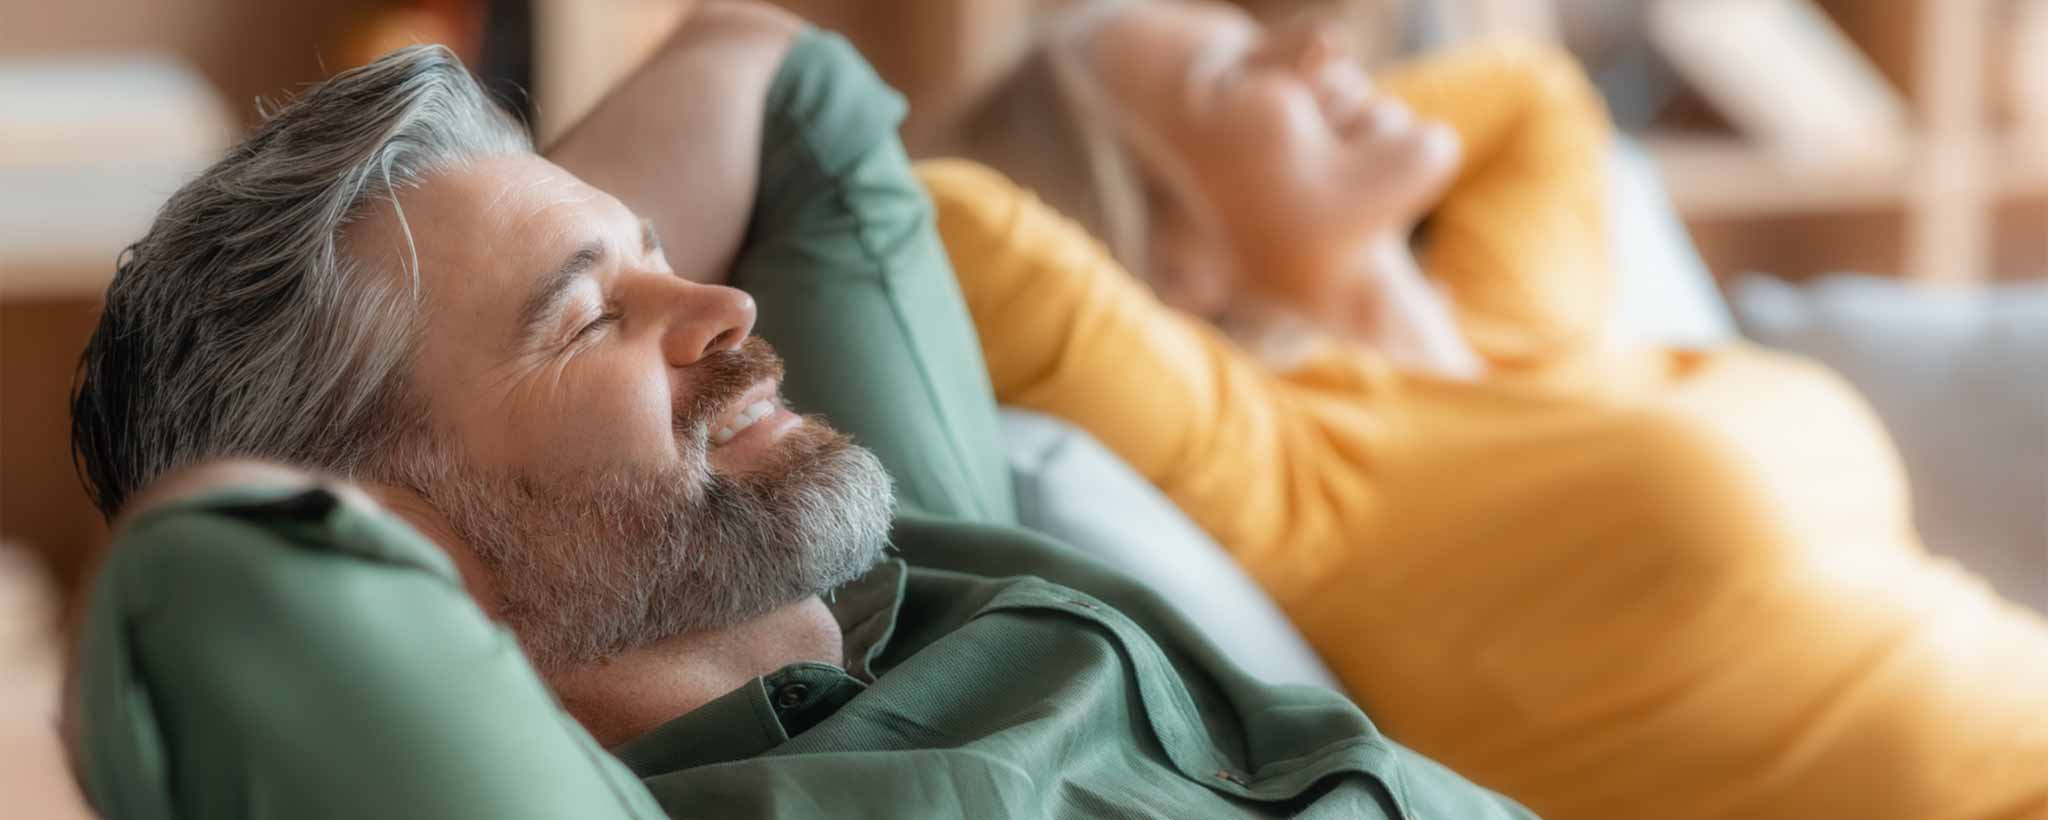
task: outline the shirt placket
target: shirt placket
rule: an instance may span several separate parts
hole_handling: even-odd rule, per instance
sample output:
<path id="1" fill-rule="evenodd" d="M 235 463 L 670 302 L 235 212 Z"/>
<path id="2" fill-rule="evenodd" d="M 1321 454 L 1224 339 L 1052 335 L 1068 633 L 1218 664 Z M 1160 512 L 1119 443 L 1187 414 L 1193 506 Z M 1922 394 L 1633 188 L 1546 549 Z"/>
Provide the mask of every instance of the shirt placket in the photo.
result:
<path id="1" fill-rule="evenodd" d="M 763 679 L 768 691 L 769 703 L 786 736 L 796 737 L 834 714 L 849 701 L 866 689 L 866 685 L 840 669 L 826 664 L 800 663 L 783 668 Z"/>

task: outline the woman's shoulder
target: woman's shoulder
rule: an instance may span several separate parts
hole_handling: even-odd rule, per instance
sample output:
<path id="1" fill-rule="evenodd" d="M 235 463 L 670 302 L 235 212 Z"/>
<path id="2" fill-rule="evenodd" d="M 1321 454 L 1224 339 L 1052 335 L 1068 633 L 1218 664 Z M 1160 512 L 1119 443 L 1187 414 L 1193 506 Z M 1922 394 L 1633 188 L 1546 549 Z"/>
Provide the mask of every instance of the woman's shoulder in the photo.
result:
<path id="1" fill-rule="evenodd" d="M 938 230 L 949 251 L 958 255 L 985 241 L 1005 246 L 1021 241 L 1024 235 L 1038 236 L 1044 233 L 1033 227 L 1039 222 L 1031 218 L 1031 212 L 1045 208 L 1030 192 L 994 169 L 966 159 L 943 158 L 922 160 L 914 163 L 914 174 L 932 201 Z"/>
<path id="2" fill-rule="evenodd" d="M 975 210 L 977 205 L 988 206 L 1017 198 L 1026 193 L 1010 179 L 994 169 L 971 160 L 956 158 L 938 158 L 916 161 L 914 165 L 915 174 L 935 201 L 965 209 Z"/>

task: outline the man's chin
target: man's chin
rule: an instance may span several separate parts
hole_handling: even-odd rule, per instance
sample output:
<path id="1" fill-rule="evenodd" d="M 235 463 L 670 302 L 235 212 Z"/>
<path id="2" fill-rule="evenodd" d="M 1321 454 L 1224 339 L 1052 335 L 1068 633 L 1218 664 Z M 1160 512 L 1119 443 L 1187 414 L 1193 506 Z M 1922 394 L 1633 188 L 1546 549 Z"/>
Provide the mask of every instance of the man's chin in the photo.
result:
<path id="1" fill-rule="evenodd" d="M 877 458 L 819 420 L 807 420 L 779 435 L 744 473 L 703 475 L 685 464 L 659 468 L 623 466 L 558 474 L 534 475 L 453 466 L 435 477 L 435 502 L 487 569 L 504 605 L 501 610 L 537 663 L 547 668 L 583 662 L 690 633 L 724 628 L 790 606 L 860 577 L 880 560 L 893 508 L 891 480 Z"/>
<path id="2" fill-rule="evenodd" d="M 732 504 L 717 505 L 732 517 L 718 516 L 728 524 L 749 523 L 757 536 L 811 551 L 810 559 L 826 558 L 817 551 L 848 556 L 860 552 L 859 544 L 866 541 L 878 555 L 893 509 L 893 482 L 878 458 L 818 417 L 792 417 L 793 424 L 756 452 L 734 473 L 714 467 L 713 492 Z M 806 591 L 822 593 L 847 578 L 841 577 Z M 873 563 L 857 561 L 861 573 Z M 848 571 L 844 562 L 825 561 L 838 564 L 839 572 Z"/>

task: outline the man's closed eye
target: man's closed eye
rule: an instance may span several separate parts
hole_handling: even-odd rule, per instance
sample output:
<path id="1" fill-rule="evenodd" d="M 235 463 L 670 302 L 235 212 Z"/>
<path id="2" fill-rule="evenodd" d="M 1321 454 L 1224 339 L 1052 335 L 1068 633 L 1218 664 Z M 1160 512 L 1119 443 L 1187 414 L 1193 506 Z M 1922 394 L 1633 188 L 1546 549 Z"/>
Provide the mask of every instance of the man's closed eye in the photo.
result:
<path id="1" fill-rule="evenodd" d="M 623 319 L 623 313 L 615 310 L 610 310 L 601 314 L 596 318 L 579 329 L 572 338 L 571 342 L 579 342 L 593 336 L 598 332 L 609 326 L 614 324 Z"/>

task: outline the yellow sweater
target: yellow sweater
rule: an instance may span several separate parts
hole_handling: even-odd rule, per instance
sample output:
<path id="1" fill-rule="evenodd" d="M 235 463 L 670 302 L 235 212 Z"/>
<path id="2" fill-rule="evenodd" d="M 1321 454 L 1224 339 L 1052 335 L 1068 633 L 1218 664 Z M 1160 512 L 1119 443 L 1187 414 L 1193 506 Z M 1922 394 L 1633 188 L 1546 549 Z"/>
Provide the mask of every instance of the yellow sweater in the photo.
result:
<path id="1" fill-rule="evenodd" d="M 954 160 L 922 165 L 1001 402 L 1057 414 L 1087 429 L 1165 491 L 1267 587 L 1379 724 L 1394 737 L 1554 818 L 1840 818 L 1926 820 L 2048 817 L 2048 623 L 2000 600 L 1980 581 L 1924 553 L 1911 526 L 1902 468 L 1872 413 L 1832 374 L 1800 361 L 1738 346 L 1706 352 L 1613 350 L 1600 339 L 1608 286 L 1600 175 L 1605 116 L 1575 66 L 1545 51 L 1499 47 L 1418 64 L 1382 81 L 1425 115 L 1452 122 L 1467 142 L 1468 169 L 1436 213 L 1424 267 L 1451 290 L 1465 334 L 1495 369 L 1483 384 L 1449 382 L 1395 370 L 1370 350 L 1329 347 L 1299 370 L 1271 373 L 1209 327 L 1166 309 L 1079 229 L 992 171 Z"/>

